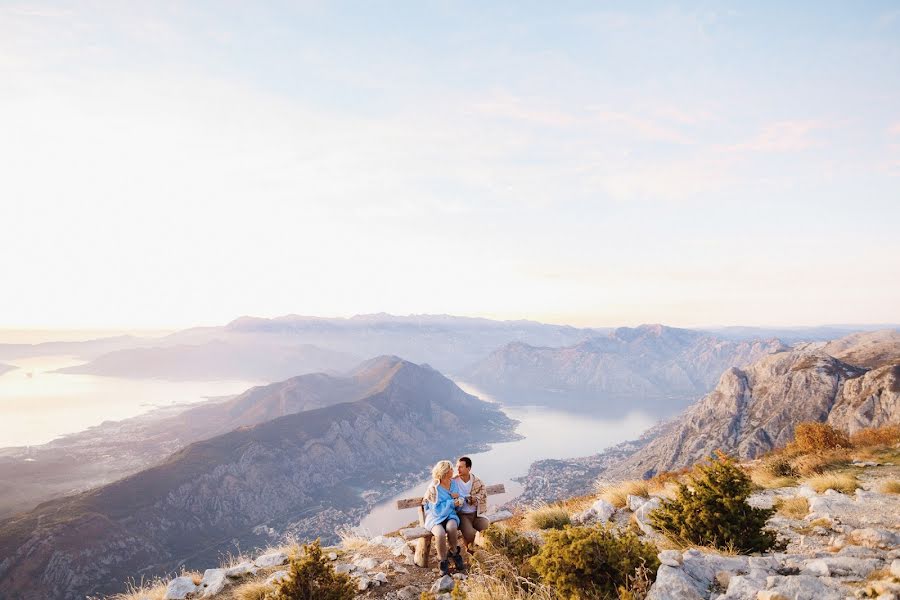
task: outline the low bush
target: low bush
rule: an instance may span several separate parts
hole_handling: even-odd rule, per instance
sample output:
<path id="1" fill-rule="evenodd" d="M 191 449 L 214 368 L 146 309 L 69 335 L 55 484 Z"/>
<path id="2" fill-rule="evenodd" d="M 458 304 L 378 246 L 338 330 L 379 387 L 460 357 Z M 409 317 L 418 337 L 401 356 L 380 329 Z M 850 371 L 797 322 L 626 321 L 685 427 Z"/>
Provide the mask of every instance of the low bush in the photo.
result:
<path id="1" fill-rule="evenodd" d="M 900 425 L 890 425 L 881 427 L 863 429 L 853 434 L 850 439 L 851 444 L 856 448 L 886 447 L 893 446 L 900 443 Z"/>
<path id="2" fill-rule="evenodd" d="M 529 560 L 539 552 L 539 546 L 531 539 L 508 527 L 500 525 L 490 527 L 482 533 L 485 541 L 486 550 L 504 555 L 523 575 L 528 575 L 531 568 Z"/>
<path id="3" fill-rule="evenodd" d="M 663 500 L 661 507 L 650 514 L 651 524 L 677 543 L 686 543 L 744 552 L 764 551 L 774 546 L 776 539 L 775 534 L 764 529 L 767 520 L 774 513 L 774 509 L 753 508 L 747 503 L 752 487 L 750 478 L 727 456 L 720 454 L 717 460 L 695 466 L 688 484 L 681 484 L 675 500 Z"/>
<path id="4" fill-rule="evenodd" d="M 794 457 L 790 462 L 794 471 L 797 475 L 805 477 L 825 473 L 832 470 L 848 466 L 850 462 L 849 456 L 846 449 L 841 448 L 820 452 L 815 452 Z"/>
<path id="5" fill-rule="evenodd" d="M 528 528 L 543 530 L 550 529 L 561 529 L 567 525 L 571 524 L 570 518 L 567 511 L 562 506 L 549 506 L 545 505 L 534 508 L 528 511 L 525 516 L 525 523 Z"/>
<path id="6" fill-rule="evenodd" d="M 825 423 L 813 422 L 801 422 L 794 429 L 794 440 L 787 447 L 802 453 L 809 453 L 840 448 L 850 448 L 850 441 L 847 434 Z"/>
<path id="7" fill-rule="evenodd" d="M 656 547 L 652 544 L 643 542 L 634 534 L 629 532 L 619 534 L 611 527 L 572 527 L 548 532 L 545 536 L 545 542 L 536 556 L 531 559 L 531 563 L 541 578 L 542 582 L 554 588 L 561 599 L 568 600 L 591 600 L 617 596 L 620 587 L 627 588 L 641 568 L 647 569 L 649 579 L 653 579 L 659 566 Z"/>
<path id="8" fill-rule="evenodd" d="M 288 577 L 277 584 L 274 591 L 267 596 L 267 600 L 352 600 L 355 596 L 355 587 L 347 575 L 336 573 L 330 562 L 323 554 L 318 539 L 314 542 L 303 546 L 301 550 L 301 555 L 292 559 L 290 564 Z"/>
<path id="9" fill-rule="evenodd" d="M 830 489 L 847 494 L 852 494 L 859 486 L 858 481 L 855 475 L 848 473 L 827 473 L 808 478 L 805 483 L 818 493 L 822 493 L 828 489 Z"/>

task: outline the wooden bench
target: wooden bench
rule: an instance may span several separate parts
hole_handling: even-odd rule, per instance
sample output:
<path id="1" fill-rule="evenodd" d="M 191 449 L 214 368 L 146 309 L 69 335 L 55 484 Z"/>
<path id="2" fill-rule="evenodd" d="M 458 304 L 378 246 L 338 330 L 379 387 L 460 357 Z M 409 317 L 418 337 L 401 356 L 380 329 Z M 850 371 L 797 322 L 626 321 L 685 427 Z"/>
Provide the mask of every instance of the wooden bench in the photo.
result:
<path id="1" fill-rule="evenodd" d="M 398 510 L 413 508 L 418 508 L 418 514 L 419 526 L 401 529 L 399 534 L 408 541 L 416 540 L 415 565 L 427 568 L 433 535 L 430 530 L 425 528 L 425 512 L 421 497 L 416 497 L 396 501 Z M 506 509 L 485 515 L 479 515 L 492 523 L 512 518 L 512 513 Z M 505 493 L 505 484 L 500 484 L 485 486 L 486 495 L 492 495 Z"/>

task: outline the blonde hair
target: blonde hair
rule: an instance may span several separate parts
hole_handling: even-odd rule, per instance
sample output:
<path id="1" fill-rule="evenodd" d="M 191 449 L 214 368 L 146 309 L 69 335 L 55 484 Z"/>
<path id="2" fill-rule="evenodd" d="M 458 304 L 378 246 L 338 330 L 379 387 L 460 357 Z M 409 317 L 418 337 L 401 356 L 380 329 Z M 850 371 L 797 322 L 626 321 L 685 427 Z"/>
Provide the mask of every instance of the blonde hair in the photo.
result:
<path id="1" fill-rule="evenodd" d="M 448 471 L 452 472 L 453 468 L 451 462 L 448 460 L 442 460 L 435 464 L 431 471 L 432 477 L 435 481 L 440 481 L 443 475 Z"/>

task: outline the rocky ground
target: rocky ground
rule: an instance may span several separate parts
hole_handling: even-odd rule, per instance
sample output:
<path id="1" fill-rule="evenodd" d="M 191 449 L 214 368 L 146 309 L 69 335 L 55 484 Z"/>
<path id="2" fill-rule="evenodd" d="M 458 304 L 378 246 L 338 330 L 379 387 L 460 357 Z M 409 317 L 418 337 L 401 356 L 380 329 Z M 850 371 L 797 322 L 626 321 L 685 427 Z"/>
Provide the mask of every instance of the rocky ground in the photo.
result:
<path id="1" fill-rule="evenodd" d="M 574 522 L 588 524 L 609 522 L 621 527 L 639 527 L 646 539 L 653 540 L 660 548 L 661 566 L 647 600 L 839 600 L 851 598 L 900 599 L 900 494 L 877 492 L 884 481 L 900 479 L 900 466 L 891 464 L 870 464 L 858 469 L 861 488 L 851 495 L 828 490 L 821 494 L 804 485 L 759 491 L 749 499 L 754 506 L 771 507 L 780 499 L 806 498 L 808 513 L 789 516 L 777 513 L 769 520 L 769 527 L 777 531 L 780 542 L 779 551 L 749 556 L 731 555 L 706 548 L 676 548 L 651 528 L 648 516 L 662 499 L 630 496 L 626 507 L 617 509 L 601 498 L 571 517 Z M 369 539 L 357 538 L 325 551 L 337 571 L 350 574 L 356 584 L 359 598 L 386 600 L 418 600 L 422 591 L 433 591 L 445 598 L 455 584 L 465 589 L 469 582 L 464 574 L 442 579 L 433 560 L 431 569 L 418 568 L 412 562 L 413 548 L 397 536 L 379 536 Z M 274 551 L 227 569 L 209 569 L 199 587 L 188 577 L 170 581 L 167 595 L 165 588 L 132 597 L 136 600 L 159 600 L 171 598 L 210 597 L 219 600 L 243 600 L 239 587 L 250 582 L 270 585 L 286 573 L 287 551 Z"/>

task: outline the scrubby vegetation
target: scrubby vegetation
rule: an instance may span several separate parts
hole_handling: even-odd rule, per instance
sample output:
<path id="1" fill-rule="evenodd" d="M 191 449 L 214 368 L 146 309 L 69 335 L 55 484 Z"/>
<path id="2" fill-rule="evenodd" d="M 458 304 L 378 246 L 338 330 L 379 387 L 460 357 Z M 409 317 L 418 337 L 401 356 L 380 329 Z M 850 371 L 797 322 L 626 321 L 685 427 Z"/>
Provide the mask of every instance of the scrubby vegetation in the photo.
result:
<path id="1" fill-rule="evenodd" d="M 491 527 L 484 531 L 485 546 L 487 550 L 503 556 L 523 575 L 528 576 L 532 574 L 533 570 L 529 562 L 531 558 L 537 554 L 539 547 L 534 541 L 509 527 L 499 525 Z"/>
<path id="2" fill-rule="evenodd" d="M 764 551 L 772 547 L 776 541 L 773 533 L 764 529 L 767 520 L 775 510 L 751 507 L 746 501 L 752 490 L 752 484 L 748 476 L 727 456 L 720 454 L 716 460 L 695 466 L 688 483 L 681 483 L 675 500 L 664 500 L 661 507 L 650 515 L 651 523 L 673 541 L 745 552 Z"/>
<path id="3" fill-rule="evenodd" d="M 825 423 L 815 422 L 803 422 L 796 425 L 794 432 L 794 441 L 787 445 L 786 450 L 791 453 L 795 452 L 804 454 L 850 447 L 850 440 L 847 434 Z"/>
<path id="4" fill-rule="evenodd" d="M 900 480 L 888 480 L 881 483 L 878 489 L 879 492 L 889 494 L 900 494 Z"/>
<path id="5" fill-rule="evenodd" d="M 345 575 L 336 573 L 330 562 L 323 554 L 318 540 L 310 544 L 303 546 L 300 555 L 291 559 L 288 577 L 277 584 L 274 590 L 265 598 L 269 600 L 349 600 L 355 597 L 354 587 L 349 577 Z"/>
<path id="6" fill-rule="evenodd" d="M 529 510 L 525 516 L 525 522 L 526 526 L 532 529 L 542 530 L 551 529 L 561 529 L 567 525 L 571 524 L 569 515 L 565 508 L 561 506 L 544 505 Z"/>
<path id="7" fill-rule="evenodd" d="M 900 443 L 900 425 L 890 425 L 876 428 L 869 428 L 863 429 L 853 434 L 850 438 L 851 443 L 854 448 L 883 447 L 893 446 Z"/>
<path id="8" fill-rule="evenodd" d="M 777 513 L 788 518 L 801 519 L 805 517 L 809 512 L 809 502 L 805 497 L 799 496 L 788 498 L 780 498 L 775 502 L 774 507 Z"/>
<path id="9" fill-rule="evenodd" d="M 599 484 L 600 496 L 617 508 L 623 508 L 626 504 L 627 496 L 631 495 L 638 496 L 645 496 L 649 495 L 648 481 L 640 480 L 630 480 L 621 482 L 614 484 Z"/>
<path id="10" fill-rule="evenodd" d="M 826 473 L 808 478 L 805 483 L 818 493 L 822 493 L 828 489 L 832 489 L 847 494 L 852 494 L 859 486 L 856 476 L 850 473 Z"/>
<path id="11" fill-rule="evenodd" d="M 562 530 L 546 532 L 545 542 L 536 556 L 531 559 L 531 563 L 544 583 L 553 587 L 560 598 L 574 600 L 588 600 L 615 597 L 621 588 L 625 591 L 641 568 L 647 569 L 652 581 L 659 566 L 656 547 L 652 544 L 643 542 L 632 532 L 619 533 L 610 527 L 568 527 Z"/>

